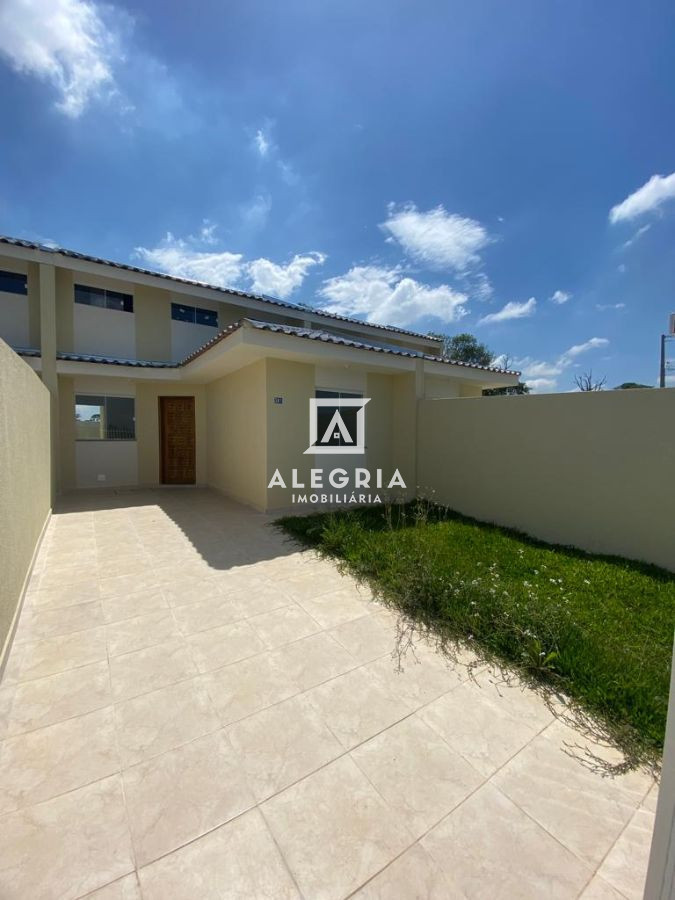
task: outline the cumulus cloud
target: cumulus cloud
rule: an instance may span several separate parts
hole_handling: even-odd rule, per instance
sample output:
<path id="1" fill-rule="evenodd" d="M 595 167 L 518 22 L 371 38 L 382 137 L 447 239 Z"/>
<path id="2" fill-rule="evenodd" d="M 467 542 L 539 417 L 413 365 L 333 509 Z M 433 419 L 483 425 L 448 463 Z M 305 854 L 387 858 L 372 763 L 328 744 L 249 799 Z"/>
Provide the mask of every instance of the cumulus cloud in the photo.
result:
<path id="1" fill-rule="evenodd" d="M 213 249 L 218 242 L 215 234 L 216 226 L 206 219 L 197 234 L 180 239 L 169 233 L 154 248 L 136 247 L 134 253 L 147 267 L 175 276 L 222 287 L 239 288 L 272 295 L 280 299 L 286 299 L 301 286 L 310 269 L 323 263 L 326 258 L 324 254 L 317 252 L 296 255 L 286 264 L 275 263 L 265 258 L 246 260 L 241 253 Z"/>
<path id="2" fill-rule="evenodd" d="M 675 172 L 667 176 L 654 175 L 642 186 L 637 190 L 611 209 L 609 215 L 610 222 L 614 224 L 625 221 L 630 221 L 640 216 L 653 211 L 660 207 L 665 202 L 675 198 Z"/>
<path id="3" fill-rule="evenodd" d="M 264 158 L 267 156 L 270 150 L 270 142 L 262 129 L 258 129 L 255 136 L 254 141 L 255 146 L 260 156 Z"/>
<path id="4" fill-rule="evenodd" d="M 562 305 L 566 303 L 571 298 L 572 294 L 565 291 L 560 290 L 556 290 L 549 299 L 552 302 L 558 305 Z"/>
<path id="5" fill-rule="evenodd" d="M 594 337 L 583 343 L 571 346 L 551 362 L 535 360 L 529 357 L 516 360 L 515 367 L 521 370 L 523 379 L 533 391 L 539 391 L 554 390 L 557 386 L 557 377 L 562 375 L 565 371 L 575 364 L 578 357 L 590 351 L 606 347 L 609 343 L 608 339 Z"/>
<path id="6" fill-rule="evenodd" d="M 397 242 L 409 257 L 419 263 L 435 268 L 451 268 L 458 272 L 463 272 L 480 261 L 479 252 L 491 241 L 487 231 L 478 221 L 447 212 L 442 205 L 425 212 L 419 211 L 413 203 L 400 207 L 390 204 L 388 208 L 388 219 L 380 226 L 389 236 L 388 240 Z"/>
<path id="7" fill-rule="evenodd" d="M 403 326 L 409 326 L 422 317 L 434 317 L 446 324 L 457 321 L 466 314 L 465 304 L 468 298 L 465 294 L 456 291 L 447 285 L 429 286 L 405 275 L 400 267 L 354 266 L 344 275 L 328 279 L 324 283 L 319 293 L 327 310 L 344 316 L 356 316 L 372 322 Z"/>
<path id="8" fill-rule="evenodd" d="M 484 316 L 478 320 L 478 325 L 496 323 L 533 316 L 536 309 L 536 299 L 533 297 L 528 300 L 521 303 L 513 301 L 506 304 L 502 309 L 495 313 Z"/>
<path id="9" fill-rule="evenodd" d="M 323 264 L 326 258 L 324 254 L 315 252 L 304 255 L 295 255 L 290 262 L 285 265 L 276 264 L 265 258 L 260 258 L 247 264 L 247 272 L 251 280 L 251 288 L 254 292 L 272 295 L 277 298 L 284 299 L 288 298 L 295 290 L 301 286 L 310 269 L 315 266 Z"/>
<path id="10" fill-rule="evenodd" d="M 78 118 L 92 101 L 114 94 L 116 90 L 112 65 L 121 58 L 117 34 L 107 26 L 103 19 L 100 6 L 88 0 L 4 0 L 0 5 L 0 53 L 15 71 L 35 77 L 52 85 L 58 93 L 57 109 L 72 118 Z"/>

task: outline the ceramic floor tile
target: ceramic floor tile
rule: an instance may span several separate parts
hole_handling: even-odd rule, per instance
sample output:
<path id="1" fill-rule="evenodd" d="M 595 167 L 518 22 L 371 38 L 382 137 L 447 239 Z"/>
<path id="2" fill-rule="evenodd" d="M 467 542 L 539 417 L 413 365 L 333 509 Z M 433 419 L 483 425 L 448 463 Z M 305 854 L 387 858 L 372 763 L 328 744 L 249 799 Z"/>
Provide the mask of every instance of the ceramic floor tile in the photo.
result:
<path id="1" fill-rule="evenodd" d="M 103 624 L 103 615 L 100 601 L 93 601 L 72 606 L 57 609 L 45 608 L 25 608 L 22 614 L 19 629 L 17 633 L 16 640 L 20 641 L 44 639 L 94 628 Z"/>
<path id="2" fill-rule="evenodd" d="M 155 590 L 132 594 L 107 597 L 102 600 L 103 617 L 105 622 L 113 623 L 156 612 L 166 611 L 170 608 L 163 592 Z"/>
<path id="3" fill-rule="evenodd" d="M 360 599 L 355 589 L 351 588 L 338 589 L 327 593 L 304 598 L 298 601 L 303 608 L 324 628 L 330 628 L 361 617 L 372 611 L 367 603 Z"/>
<path id="4" fill-rule="evenodd" d="M 350 758 L 341 758 L 264 803 L 263 811 L 270 828 L 303 895 L 314 900 L 339 900 L 355 890 L 401 853 L 412 841 L 404 825 L 380 796 Z"/>
<path id="5" fill-rule="evenodd" d="M 637 811 L 606 857 L 598 871 L 598 875 L 618 891 L 630 900 L 642 900 L 648 865 L 655 815 L 651 812 L 643 809 Z"/>
<path id="6" fill-rule="evenodd" d="M 293 604 L 249 619 L 249 623 L 256 633 L 267 647 L 272 649 L 313 634 L 322 629 L 298 604 Z"/>
<path id="7" fill-rule="evenodd" d="M 603 778 L 589 768 L 589 758 L 585 755 L 586 747 L 592 752 L 594 746 L 564 726 L 554 723 L 511 760 L 493 779 L 497 787 L 563 844 L 591 864 L 598 866 L 632 816 L 650 783 L 649 777 L 638 772 Z M 572 744 L 579 738 L 576 753 Z"/>
<path id="8" fill-rule="evenodd" d="M 350 621 L 331 629 L 330 634 L 360 663 L 366 663 L 382 656 L 391 655 L 396 649 L 396 630 L 392 627 L 387 627 L 375 615 L 367 615 Z"/>
<path id="9" fill-rule="evenodd" d="M 294 642 L 274 651 L 273 657 L 284 669 L 292 680 L 301 690 L 305 690 L 356 667 L 358 662 L 333 638 L 324 632 Z"/>
<path id="10" fill-rule="evenodd" d="M 19 679 L 21 682 L 31 680 L 107 659 L 107 652 L 104 627 L 100 627 L 37 641 L 30 641 L 21 646 L 22 652 L 22 662 Z"/>
<path id="11" fill-rule="evenodd" d="M 180 632 L 171 610 L 163 610 L 153 613 L 149 613 L 110 624 L 106 628 L 106 635 L 108 650 L 111 656 L 115 656 L 152 646 L 176 638 L 180 638 Z"/>
<path id="12" fill-rule="evenodd" d="M 391 807 L 399 813 L 415 836 L 420 836 L 452 810 L 482 783 L 483 777 L 458 754 L 453 752 L 438 734 L 415 715 L 393 726 L 352 751 L 352 758 Z"/>
<path id="13" fill-rule="evenodd" d="M 138 864 L 144 865 L 225 823 L 254 805 L 253 797 L 231 747 L 223 732 L 219 732 L 201 738 L 146 762 L 125 770 L 124 775 L 125 794 L 132 837 Z"/>
<path id="14" fill-rule="evenodd" d="M 356 668 L 312 689 L 305 695 L 345 749 L 350 749 L 410 714 L 409 707 L 393 693 L 380 683 L 374 675 L 363 668 Z"/>
<path id="15" fill-rule="evenodd" d="M 299 695 L 253 715 L 230 726 L 226 731 L 239 757 L 256 799 L 260 801 L 310 773 L 342 753 L 342 747 L 305 697 Z"/>
<path id="16" fill-rule="evenodd" d="M 85 900 L 142 900 L 140 889 L 136 873 L 133 873 L 115 881 L 87 895 Z"/>
<path id="17" fill-rule="evenodd" d="M 113 697 L 118 702 L 193 677 L 197 671 L 192 656 L 182 640 L 173 640 L 141 650 L 110 658 L 110 673 Z"/>
<path id="18" fill-rule="evenodd" d="M 158 755 L 218 729 L 221 724 L 211 703 L 205 687 L 196 679 L 191 679 L 115 704 L 115 719 L 121 762 L 126 767 Z"/>
<path id="19" fill-rule="evenodd" d="M 552 720 L 552 716 L 538 697 L 523 696 L 519 688 L 508 688 L 506 694 L 500 694 L 489 684 L 480 685 L 468 680 L 419 711 L 422 719 L 442 736 L 450 746 L 486 777 L 490 776 L 511 757 L 520 750 Z"/>
<path id="20" fill-rule="evenodd" d="M 353 895 L 353 900 L 449 900 L 450 896 L 447 883 L 440 867 L 419 844 L 415 844 L 394 861 Z"/>
<path id="21" fill-rule="evenodd" d="M 2 865 L 0 869 L 0 896 L 5 900 L 72 900 L 133 871 L 134 866 L 120 777 L 116 775 L 64 795 L 10 814 L 2 819 Z"/>
<path id="22" fill-rule="evenodd" d="M 187 642 L 193 654 L 197 666 L 200 672 L 207 672 L 253 655 L 266 650 L 265 646 L 246 620 L 231 624 L 222 626 L 194 634 L 187 638 Z"/>
<path id="23" fill-rule="evenodd" d="M 139 874 L 144 900 L 222 900 L 226 897 L 230 900 L 273 900 L 301 900 L 299 895 L 260 813 L 253 810 L 148 866 L 141 869 Z"/>
<path id="24" fill-rule="evenodd" d="M 38 609 L 49 608 L 57 608 L 95 601 L 99 599 L 99 588 L 98 581 L 90 577 L 86 580 L 75 584 L 59 584 L 50 588 L 42 588 L 31 595 L 31 606 Z"/>
<path id="25" fill-rule="evenodd" d="M 429 832 L 420 843 L 441 867 L 449 886 L 448 896 L 472 899 L 489 897 L 493 900 L 512 900 L 515 896 L 521 900 L 538 900 L 542 897 L 565 900 L 576 897 L 592 875 L 592 870 L 566 849 L 495 788 L 489 784 L 482 787 Z"/>
<path id="26" fill-rule="evenodd" d="M 54 797 L 110 775 L 120 770 L 111 706 L 100 710 L 5 740 L 0 745 L 0 815 Z"/>
<path id="27" fill-rule="evenodd" d="M 174 607 L 173 614 L 182 634 L 189 635 L 224 625 L 233 623 L 242 618 L 240 611 L 236 604 L 229 598 L 224 597 L 219 593 L 212 598 L 199 600 L 193 603 Z"/>
<path id="28" fill-rule="evenodd" d="M 462 679 L 469 676 L 463 666 L 458 667 L 434 651 L 419 645 L 414 652 L 409 649 L 403 653 L 387 654 L 367 664 L 366 668 L 377 676 L 388 689 L 402 698 L 409 706 L 411 710 L 416 710 L 450 691 L 455 689 Z"/>
<path id="29" fill-rule="evenodd" d="M 202 683 L 208 692 L 222 724 L 229 724 L 275 704 L 298 693 L 299 689 L 276 658 L 271 653 L 262 653 L 248 659 L 240 661 L 214 671 L 203 676 Z"/>
<path id="30" fill-rule="evenodd" d="M 106 661 L 19 684 L 14 689 L 11 707 L 7 717 L 7 735 L 11 736 L 44 727 L 48 725 L 90 712 L 108 705 L 112 702 L 108 666 Z"/>

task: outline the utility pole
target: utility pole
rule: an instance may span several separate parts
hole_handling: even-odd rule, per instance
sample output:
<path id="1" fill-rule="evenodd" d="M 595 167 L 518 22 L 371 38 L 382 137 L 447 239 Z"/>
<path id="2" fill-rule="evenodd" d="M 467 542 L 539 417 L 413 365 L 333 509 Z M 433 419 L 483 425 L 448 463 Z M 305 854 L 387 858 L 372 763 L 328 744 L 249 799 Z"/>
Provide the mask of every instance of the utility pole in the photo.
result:
<path id="1" fill-rule="evenodd" d="M 660 375 L 659 384 L 660 388 L 665 388 L 666 384 L 666 358 L 665 353 L 666 339 L 666 335 L 662 334 L 660 338 Z"/>

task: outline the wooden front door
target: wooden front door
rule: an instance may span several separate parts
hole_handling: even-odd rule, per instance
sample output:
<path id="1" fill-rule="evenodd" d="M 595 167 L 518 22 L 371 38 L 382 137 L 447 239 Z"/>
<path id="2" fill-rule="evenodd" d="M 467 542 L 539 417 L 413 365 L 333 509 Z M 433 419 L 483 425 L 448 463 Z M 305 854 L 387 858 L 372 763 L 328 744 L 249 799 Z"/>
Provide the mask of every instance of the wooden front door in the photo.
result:
<path id="1" fill-rule="evenodd" d="M 196 480 L 195 400 L 192 396 L 159 397 L 160 409 L 160 443 L 161 483 L 166 484 L 194 484 Z"/>

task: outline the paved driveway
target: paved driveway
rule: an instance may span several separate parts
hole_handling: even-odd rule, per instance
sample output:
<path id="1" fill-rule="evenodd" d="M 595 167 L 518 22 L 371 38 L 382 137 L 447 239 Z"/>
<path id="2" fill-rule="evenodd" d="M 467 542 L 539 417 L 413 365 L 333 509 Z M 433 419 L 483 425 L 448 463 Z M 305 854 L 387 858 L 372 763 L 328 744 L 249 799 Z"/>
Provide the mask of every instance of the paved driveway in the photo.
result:
<path id="1" fill-rule="evenodd" d="M 404 658 L 401 673 L 392 657 L 396 619 L 332 566 L 290 545 L 267 524 L 269 520 L 206 490 L 171 490 L 82 496 L 62 503 L 50 524 L 33 576 L 0 696 L 0 896 L 5 900 L 93 897 L 109 900 L 210 900 L 214 898 L 491 898 L 639 898 L 654 817 L 655 789 L 643 773 L 605 779 L 583 763 L 582 738 L 552 714 L 537 694 L 501 684 L 486 670 L 471 678 L 466 666 L 448 663 L 423 644 Z"/>

